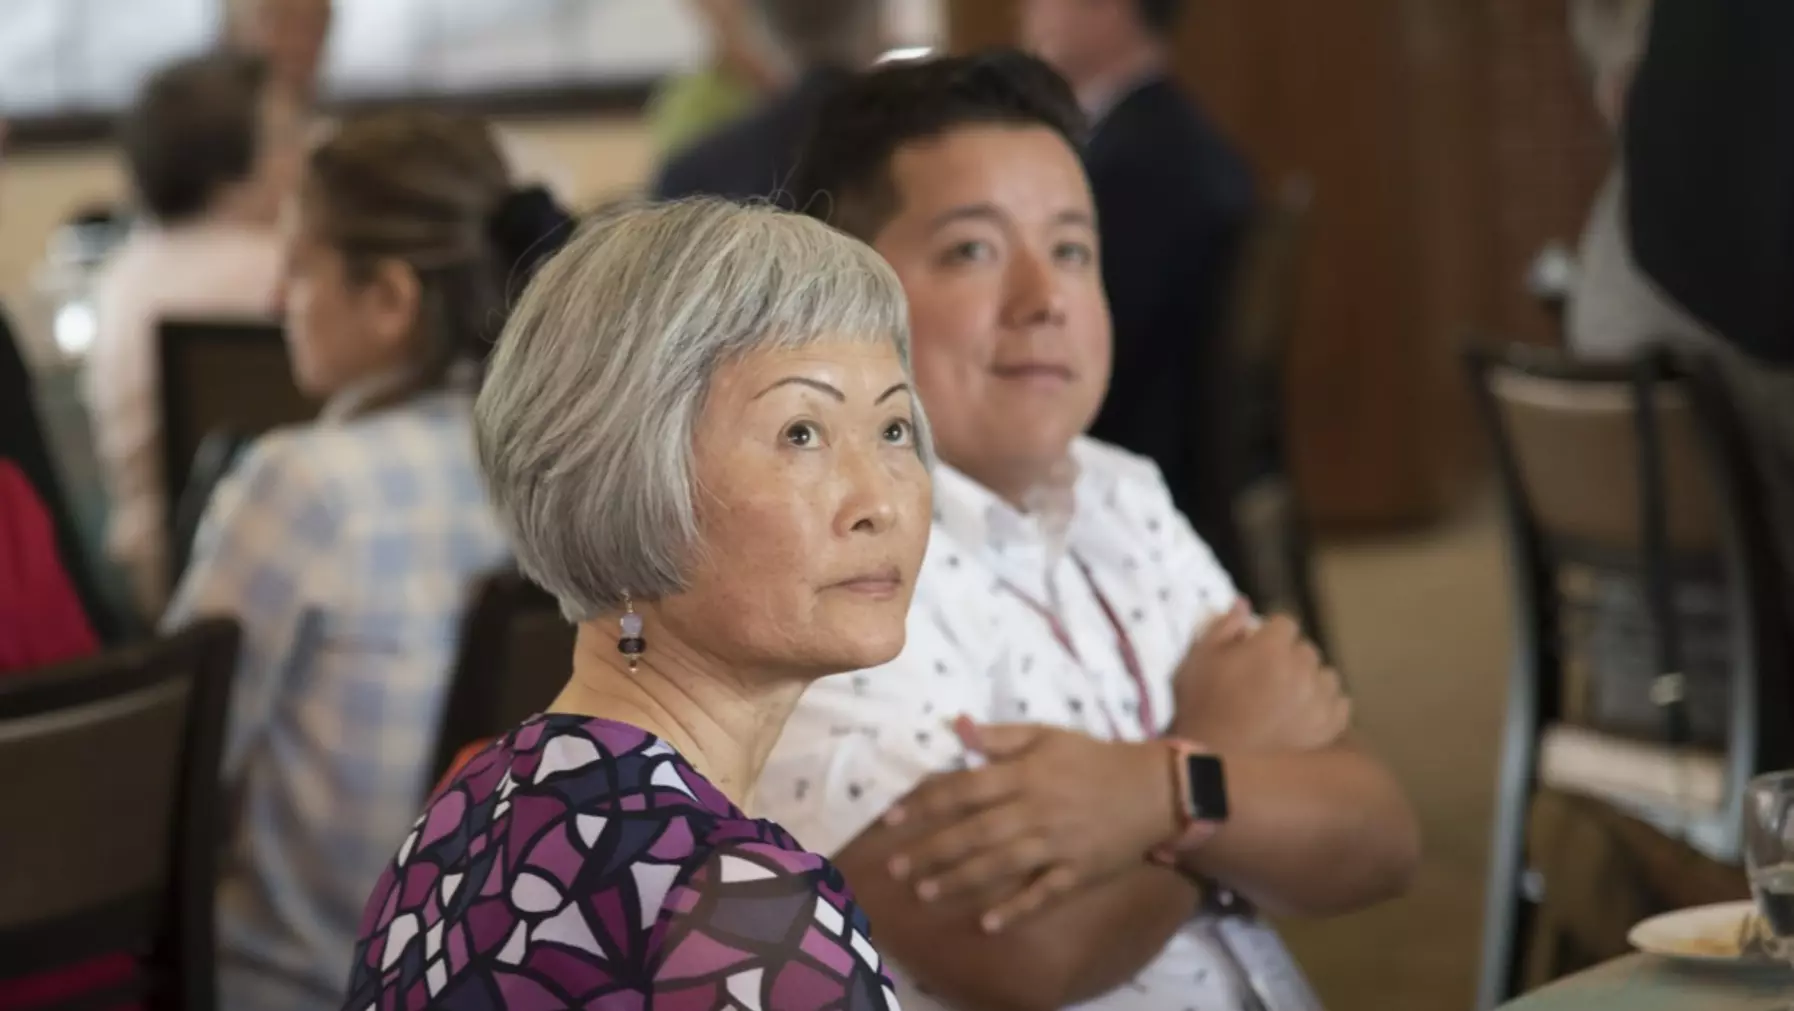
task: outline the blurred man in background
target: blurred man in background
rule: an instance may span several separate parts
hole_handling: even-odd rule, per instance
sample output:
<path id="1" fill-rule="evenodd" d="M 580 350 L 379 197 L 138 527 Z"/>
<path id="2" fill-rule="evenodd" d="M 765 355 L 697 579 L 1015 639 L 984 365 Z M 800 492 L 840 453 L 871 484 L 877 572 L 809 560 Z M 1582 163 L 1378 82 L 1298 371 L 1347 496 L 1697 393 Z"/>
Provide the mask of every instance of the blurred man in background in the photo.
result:
<path id="1" fill-rule="evenodd" d="M 709 64 L 692 72 L 671 76 L 657 87 L 646 111 L 656 150 L 663 159 L 675 155 L 691 143 L 754 109 L 759 101 L 789 86 L 792 71 L 765 32 L 756 0 L 691 0 L 689 5 L 705 23 L 712 44 Z"/>
<path id="2" fill-rule="evenodd" d="M 706 194 L 734 199 L 774 198 L 787 208 L 803 208 L 810 195 L 787 192 L 799 148 L 822 101 L 858 70 L 871 64 L 881 52 L 883 37 L 881 0 L 759 0 L 765 25 L 798 72 L 794 85 L 755 111 L 688 147 L 663 167 L 652 189 L 659 200 Z"/>
<path id="3" fill-rule="evenodd" d="M 321 69 L 334 12 L 331 0 L 231 0 L 227 9 L 226 33 L 230 48 L 260 55 L 268 62 L 272 86 L 283 91 L 302 108 L 312 108 L 319 98 Z"/>
<path id="4" fill-rule="evenodd" d="M 1624 122 L 1625 209 L 1631 254 L 1655 288 L 1700 324 L 1690 340 L 1716 358 L 1752 437 L 1787 584 L 1794 585 L 1794 64 L 1787 55 L 1794 38 L 1794 4 L 1656 0 L 1650 20 L 1647 48 L 1628 91 Z"/>
<path id="5" fill-rule="evenodd" d="M 1652 285 L 1633 259 L 1624 212 L 1626 187 L 1624 166 L 1618 156 L 1591 209 L 1579 248 L 1577 279 L 1570 292 L 1565 323 L 1566 348 L 1580 356 L 1603 359 L 1627 359 L 1650 344 L 1664 341 L 1685 345 L 1712 338 L 1705 328 Z M 1632 78 L 1643 52 L 1652 0 L 1575 0 L 1570 7 L 1570 32 L 1589 79 L 1594 105 L 1618 145 Z"/>
<path id="6" fill-rule="evenodd" d="M 1230 434 L 1234 364 L 1223 339 L 1226 296 L 1253 205 L 1253 184 L 1248 165 L 1187 95 L 1169 77 L 1170 40 L 1182 7 L 1180 0 L 1023 0 L 1023 36 L 1026 44 L 1068 79 L 1092 125 L 1084 159 L 1096 203 L 1103 247 L 1103 277 L 1114 325 L 1114 376 L 1108 396 L 1089 434 L 1150 457 L 1160 466 L 1177 504 L 1228 570 L 1240 576 L 1245 570 L 1232 508 L 1238 468 Z"/>
<path id="7" fill-rule="evenodd" d="M 136 607 L 145 621 L 157 618 L 170 588 L 167 513 L 170 499 L 182 491 L 163 486 L 161 396 L 156 364 L 158 322 L 169 317 L 267 318 L 273 314 L 282 247 L 274 227 L 279 209 L 296 184 L 301 158 L 296 109 L 264 60 L 236 53 L 217 53 L 184 60 L 159 70 L 146 82 L 120 134 L 139 220 L 99 273 L 95 291 L 97 330 L 86 369 L 87 400 L 103 477 L 111 507 L 106 540 L 108 555 L 129 575 Z"/>

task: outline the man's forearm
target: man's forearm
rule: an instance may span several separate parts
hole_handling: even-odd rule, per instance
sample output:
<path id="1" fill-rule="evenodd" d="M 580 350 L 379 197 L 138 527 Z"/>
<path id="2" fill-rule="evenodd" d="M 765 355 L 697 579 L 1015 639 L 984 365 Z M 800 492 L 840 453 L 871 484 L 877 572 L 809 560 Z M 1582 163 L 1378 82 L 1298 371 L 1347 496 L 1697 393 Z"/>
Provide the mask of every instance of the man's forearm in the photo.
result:
<path id="1" fill-rule="evenodd" d="M 1223 753 L 1231 811 L 1227 825 L 1209 842 L 1183 859 L 1186 870 L 1229 886 L 1266 911 L 1287 915 L 1326 916 L 1351 911 L 1400 894 L 1406 887 L 1419 854 L 1419 834 L 1413 813 L 1398 785 L 1375 758 L 1349 743 L 1318 751 Z"/>
<path id="2" fill-rule="evenodd" d="M 903 966 L 923 987 L 944 995 L 953 1006 L 984 1011 L 1052 1009 L 1091 999 L 1120 986 L 1156 957 L 1176 930 L 1193 915 L 1198 897 L 1195 887 L 1174 871 L 1145 865 L 1083 890 L 1054 907 L 992 935 L 979 928 L 980 906 L 967 903 L 923 903 L 909 885 L 894 878 L 885 867 L 901 840 L 896 832 L 874 827 L 842 851 L 835 859 L 872 921 L 878 948 Z"/>

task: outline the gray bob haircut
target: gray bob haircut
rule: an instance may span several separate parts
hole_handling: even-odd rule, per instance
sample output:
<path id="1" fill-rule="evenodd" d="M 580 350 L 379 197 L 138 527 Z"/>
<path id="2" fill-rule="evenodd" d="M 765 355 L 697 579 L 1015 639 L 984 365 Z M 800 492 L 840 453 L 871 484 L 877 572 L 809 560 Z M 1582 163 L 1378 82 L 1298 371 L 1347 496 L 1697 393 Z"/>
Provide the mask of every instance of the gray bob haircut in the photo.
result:
<path id="1" fill-rule="evenodd" d="M 872 248 L 813 219 L 765 207 L 700 199 L 661 204 L 623 203 L 600 213 L 536 273 L 511 316 L 490 360 L 475 412 L 477 447 L 491 497 L 509 534 L 521 571 L 556 596 L 567 619 L 581 623 L 620 606 L 626 592 L 638 599 L 655 599 L 679 592 L 699 544 L 692 456 L 694 429 L 710 384 L 719 366 L 756 350 L 797 348 L 828 339 L 891 344 L 909 372 L 909 327 L 906 298 L 894 272 Z M 931 463 L 928 427 L 918 408 L 915 430 L 918 452 Z"/>

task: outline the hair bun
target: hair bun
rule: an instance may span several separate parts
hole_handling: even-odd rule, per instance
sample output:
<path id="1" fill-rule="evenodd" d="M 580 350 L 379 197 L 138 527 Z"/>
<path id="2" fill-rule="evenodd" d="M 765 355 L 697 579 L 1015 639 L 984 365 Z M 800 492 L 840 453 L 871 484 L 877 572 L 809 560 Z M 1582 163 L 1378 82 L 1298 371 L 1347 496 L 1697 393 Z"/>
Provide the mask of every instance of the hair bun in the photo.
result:
<path id="1" fill-rule="evenodd" d="M 556 252 L 572 233 L 574 220 L 543 186 L 534 185 L 512 190 L 500 203 L 489 222 L 488 233 L 498 252 L 518 280 L 526 282 L 539 264 Z"/>

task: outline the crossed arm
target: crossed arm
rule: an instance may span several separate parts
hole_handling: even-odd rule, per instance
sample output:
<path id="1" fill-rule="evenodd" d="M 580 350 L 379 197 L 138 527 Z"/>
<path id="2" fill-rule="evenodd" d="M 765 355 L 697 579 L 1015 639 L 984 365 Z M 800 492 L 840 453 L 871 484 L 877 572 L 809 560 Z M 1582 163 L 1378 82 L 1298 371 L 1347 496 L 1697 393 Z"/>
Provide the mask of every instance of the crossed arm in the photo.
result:
<path id="1" fill-rule="evenodd" d="M 1269 911 L 1316 916 L 1347 912 L 1400 893 L 1417 856 L 1418 840 L 1402 794 L 1375 759 L 1351 743 L 1309 753 L 1273 752 L 1227 756 L 1234 815 L 1211 841 L 1185 858 L 1182 874 L 1146 863 L 1141 854 L 1175 832 L 1166 752 L 1156 745 L 1099 741 L 1068 730 L 1029 728 L 984 728 L 1022 739 L 984 770 L 932 778 L 899 803 L 902 824 L 876 823 L 847 846 L 836 859 L 877 926 L 879 945 L 927 987 L 965 1008 L 1052 1008 L 1087 1000 L 1123 984 L 1153 960 L 1198 906 L 1197 876 L 1225 883 Z M 1002 903 L 1003 881 L 1063 879 L 1045 895 L 1049 908 L 993 923 L 985 914 Z M 1069 873 L 1054 857 L 1081 847 L 1120 855 L 1120 871 Z M 1029 827 L 1009 837 L 989 828 L 990 812 L 1008 810 Z M 1109 776 L 1136 767 L 1135 789 L 1117 790 Z"/>

